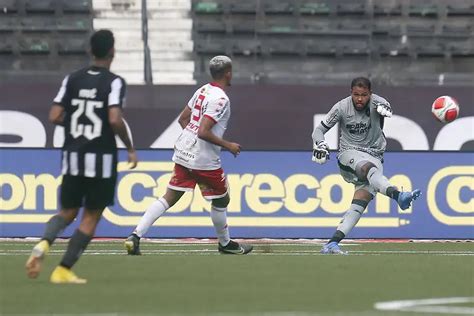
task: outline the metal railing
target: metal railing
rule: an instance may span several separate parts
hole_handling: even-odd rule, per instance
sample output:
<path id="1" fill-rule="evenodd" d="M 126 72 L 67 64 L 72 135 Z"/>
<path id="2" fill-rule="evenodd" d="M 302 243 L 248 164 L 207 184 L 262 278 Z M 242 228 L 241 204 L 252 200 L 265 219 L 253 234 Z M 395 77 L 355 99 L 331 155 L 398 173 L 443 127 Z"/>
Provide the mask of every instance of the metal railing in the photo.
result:
<path id="1" fill-rule="evenodd" d="M 150 49 L 148 43 L 148 27 L 147 0 L 142 0 L 142 39 L 144 43 L 144 79 L 146 84 L 149 85 L 153 84 L 153 78 L 151 62 L 151 58 Z"/>

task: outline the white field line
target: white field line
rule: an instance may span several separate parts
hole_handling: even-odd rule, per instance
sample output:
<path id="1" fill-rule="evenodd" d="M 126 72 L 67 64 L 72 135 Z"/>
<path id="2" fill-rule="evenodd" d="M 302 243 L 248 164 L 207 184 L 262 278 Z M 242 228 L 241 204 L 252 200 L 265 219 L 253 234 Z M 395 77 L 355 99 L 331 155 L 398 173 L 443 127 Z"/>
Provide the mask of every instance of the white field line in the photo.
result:
<path id="1" fill-rule="evenodd" d="M 474 256 L 474 251 L 401 251 L 392 250 L 394 251 L 353 251 L 349 253 L 349 256 L 378 256 L 387 254 L 422 255 L 445 256 Z M 209 249 L 203 248 L 205 249 L 164 249 L 154 250 L 148 249 L 142 252 L 145 255 L 149 254 L 170 255 L 214 255 L 219 254 L 215 248 Z M 279 256 L 279 255 L 292 256 L 304 256 L 323 255 L 319 253 L 319 249 L 311 250 L 276 250 L 278 249 L 269 250 L 255 249 L 252 255 Z M 92 249 L 84 251 L 84 255 L 126 255 L 125 250 L 121 251 L 113 249 Z M 31 250 L 27 249 L 6 249 L 4 250 L 0 250 L 0 256 L 13 256 L 30 254 Z M 52 250 L 48 253 L 51 255 L 62 255 L 65 250 Z"/>
<path id="2" fill-rule="evenodd" d="M 169 244 L 156 243 L 140 242 L 140 247 L 145 247 L 149 246 L 151 247 L 155 247 L 159 244 L 159 247 L 177 247 L 204 246 L 208 245 L 213 246 L 217 246 L 217 242 L 207 243 L 189 243 Z M 311 243 L 313 244 L 295 243 L 292 244 L 288 243 L 283 244 L 281 243 L 255 243 L 252 245 L 259 246 L 264 246 L 283 247 L 287 246 L 298 247 L 305 247 L 320 246 L 325 243 Z M 111 243 L 107 242 L 106 243 L 100 242 L 91 242 L 89 246 L 96 247 L 111 247 L 111 245 L 122 245 L 123 241 L 121 242 L 115 242 Z M 31 242 L 25 243 L 4 243 L 0 242 L 0 246 L 32 246 L 35 244 Z M 347 244 L 341 243 L 341 246 L 346 247 L 361 246 L 361 244 Z M 65 245 L 63 242 L 62 244 L 64 247 Z"/>
<path id="3" fill-rule="evenodd" d="M 369 244 L 378 243 L 386 244 L 389 243 L 400 243 L 404 244 L 413 243 L 472 243 L 474 246 L 474 239 L 393 239 L 382 239 L 345 239 L 341 244 L 346 245 L 349 243 Z M 244 241 L 249 243 L 262 244 L 270 243 L 279 244 L 321 244 L 326 243 L 329 239 L 299 239 L 257 238 L 249 238 L 243 239 L 237 238 L 236 241 Z M 180 238 L 176 239 L 154 238 L 141 238 L 142 242 L 149 243 L 183 244 L 208 244 L 217 243 L 216 239 L 204 238 L 200 239 L 196 238 Z M 25 243 L 36 242 L 41 239 L 37 237 L 26 237 L 24 238 L 0 238 L 0 244 L 8 241 L 18 243 Z M 94 238 L 92 243 L 120 243 L 124 241 L 125 237 L 123 238 Z M 65 238 L 58 238 L 55 242 L 60 243 L 68 242 L 69 239 Z"/>
<path id="4" fill-rule="evenodd" d="M 448 298 L 437 298 L 414 300 L 379 302 L 374 304 L 374 308 L 378 310 L 389 311 L 412 312 L 434 314 L 433 313 L 455 315 L 474 315 L 474 308 L 467 306 L 445 306 L 449 304 L 457 304 L 474 303 L 474 297 L 450 297 Z"/>

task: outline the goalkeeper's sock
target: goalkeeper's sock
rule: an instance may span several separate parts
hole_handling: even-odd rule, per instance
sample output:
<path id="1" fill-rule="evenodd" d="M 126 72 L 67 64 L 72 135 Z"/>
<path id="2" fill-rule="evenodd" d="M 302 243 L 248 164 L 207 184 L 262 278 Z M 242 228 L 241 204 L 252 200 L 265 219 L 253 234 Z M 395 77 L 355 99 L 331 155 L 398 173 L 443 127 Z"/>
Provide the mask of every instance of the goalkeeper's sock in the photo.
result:
<path id="1" fill-rule="evenodd" d="M 393 199 L 398 202 L 398 198 L 399 198 L 400 191 L 397 190 L 396 187 L 392 186 L 388 188 L 387 187 L 386 194 L 387 196 Z"/>
<path id="2" fill-rule="evenodd" d="M 364 211 L 368 203 L 367 201 L 354 199 L 349 209 L 345 214 L 343 218 L 337 228 L 337 230 L 343 233 L 344 237 L 348 235 L 353 228 L 358 222 Z"/>
<path id="3" fill-rule="evenodd" d="M 345 234 L 341 231 L 340 230 L 336 230 L 336 231 L 332 237 L 328 242 L 329 243 L 334 242 L 338 243 L 343 239 L 345 238 Z"/>
<path id="4" fill-rule="evenodd" d="M 387 195 L 387 189 L 392 186 L 388 180 L 377 167 L 373 167 L 368 171 L 367 175 L 367 179 L 371 186 L 372 185 L 379 192 L 385 195 Z"/>
<path id="5" fill-rule="evenodd" d="M 222 246 L 226 246 L 229 242 L 230 240 L 230 236 L 228 227 L 227 222 L 227 218 L 226 214 L 227 208 L 223 208 L 212 206 L 211 209 L 211 217 L 217 236 L 219 242 Z"/>
<path id="6" fill-rule="evenodd" d="M 64 218 L 58 214 L 50 218 L 51 219 L 47 222 L 45 231 L 43 235 L 42 240 L 46 240 L 50 246 L 51 245 L 52 245 L 57 236 L 68 226 L 68 224 Z"/>
<path id="7" fill-rule="evenodd" d="M 143 216 L 140 220 L 139 223 L 133 233 L 137 235 L 140 239 L 149 229 L 153 224 L 169 207 L 168 202 L 162 197 L 152 203 L 148 208 Z"/>

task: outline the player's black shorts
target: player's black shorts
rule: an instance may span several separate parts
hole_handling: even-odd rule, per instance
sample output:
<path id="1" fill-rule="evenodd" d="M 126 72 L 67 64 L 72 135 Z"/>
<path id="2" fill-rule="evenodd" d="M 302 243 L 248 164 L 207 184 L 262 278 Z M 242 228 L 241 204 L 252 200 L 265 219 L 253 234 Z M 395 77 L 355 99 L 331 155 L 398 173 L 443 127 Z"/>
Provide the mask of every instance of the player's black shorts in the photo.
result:
<path id="1" fill-rule="evenodd" d="M 60 199 L 62 208 L 75 208 L 84 206 L 89 209 L 101 209 L 114 204 L 114 200 L 116 183 L 116 177 L 103 179 L 99 178 L 89 178 L 81 176 L 76 176 L 64 175 L 62 181 Z"/>

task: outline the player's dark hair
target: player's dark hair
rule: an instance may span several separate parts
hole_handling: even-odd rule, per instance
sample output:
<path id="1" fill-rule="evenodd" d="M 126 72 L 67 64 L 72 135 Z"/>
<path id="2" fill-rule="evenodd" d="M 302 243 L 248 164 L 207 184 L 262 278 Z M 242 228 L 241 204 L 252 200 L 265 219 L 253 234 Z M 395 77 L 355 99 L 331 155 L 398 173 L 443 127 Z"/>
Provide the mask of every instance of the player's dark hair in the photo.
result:
<path id="1" fill-rule="evenodd" d="M 358 87 L 367 88 L 370 92 L 371 88 L 371 83 L 369 79 L 365 77 L 358 77 L 354 79 L 353 79 L 351 83 L 351 89 L 356 86 Z"/>
<path id="2" fill-rule="evenodd" d="M 90 45 L 92 54 L 97 58 L 102 59 L 106 57 L 114 46 L 114 37 L 113 33 L 109 30 L 101 30 L 94 32 L 90 39 Z"/>

